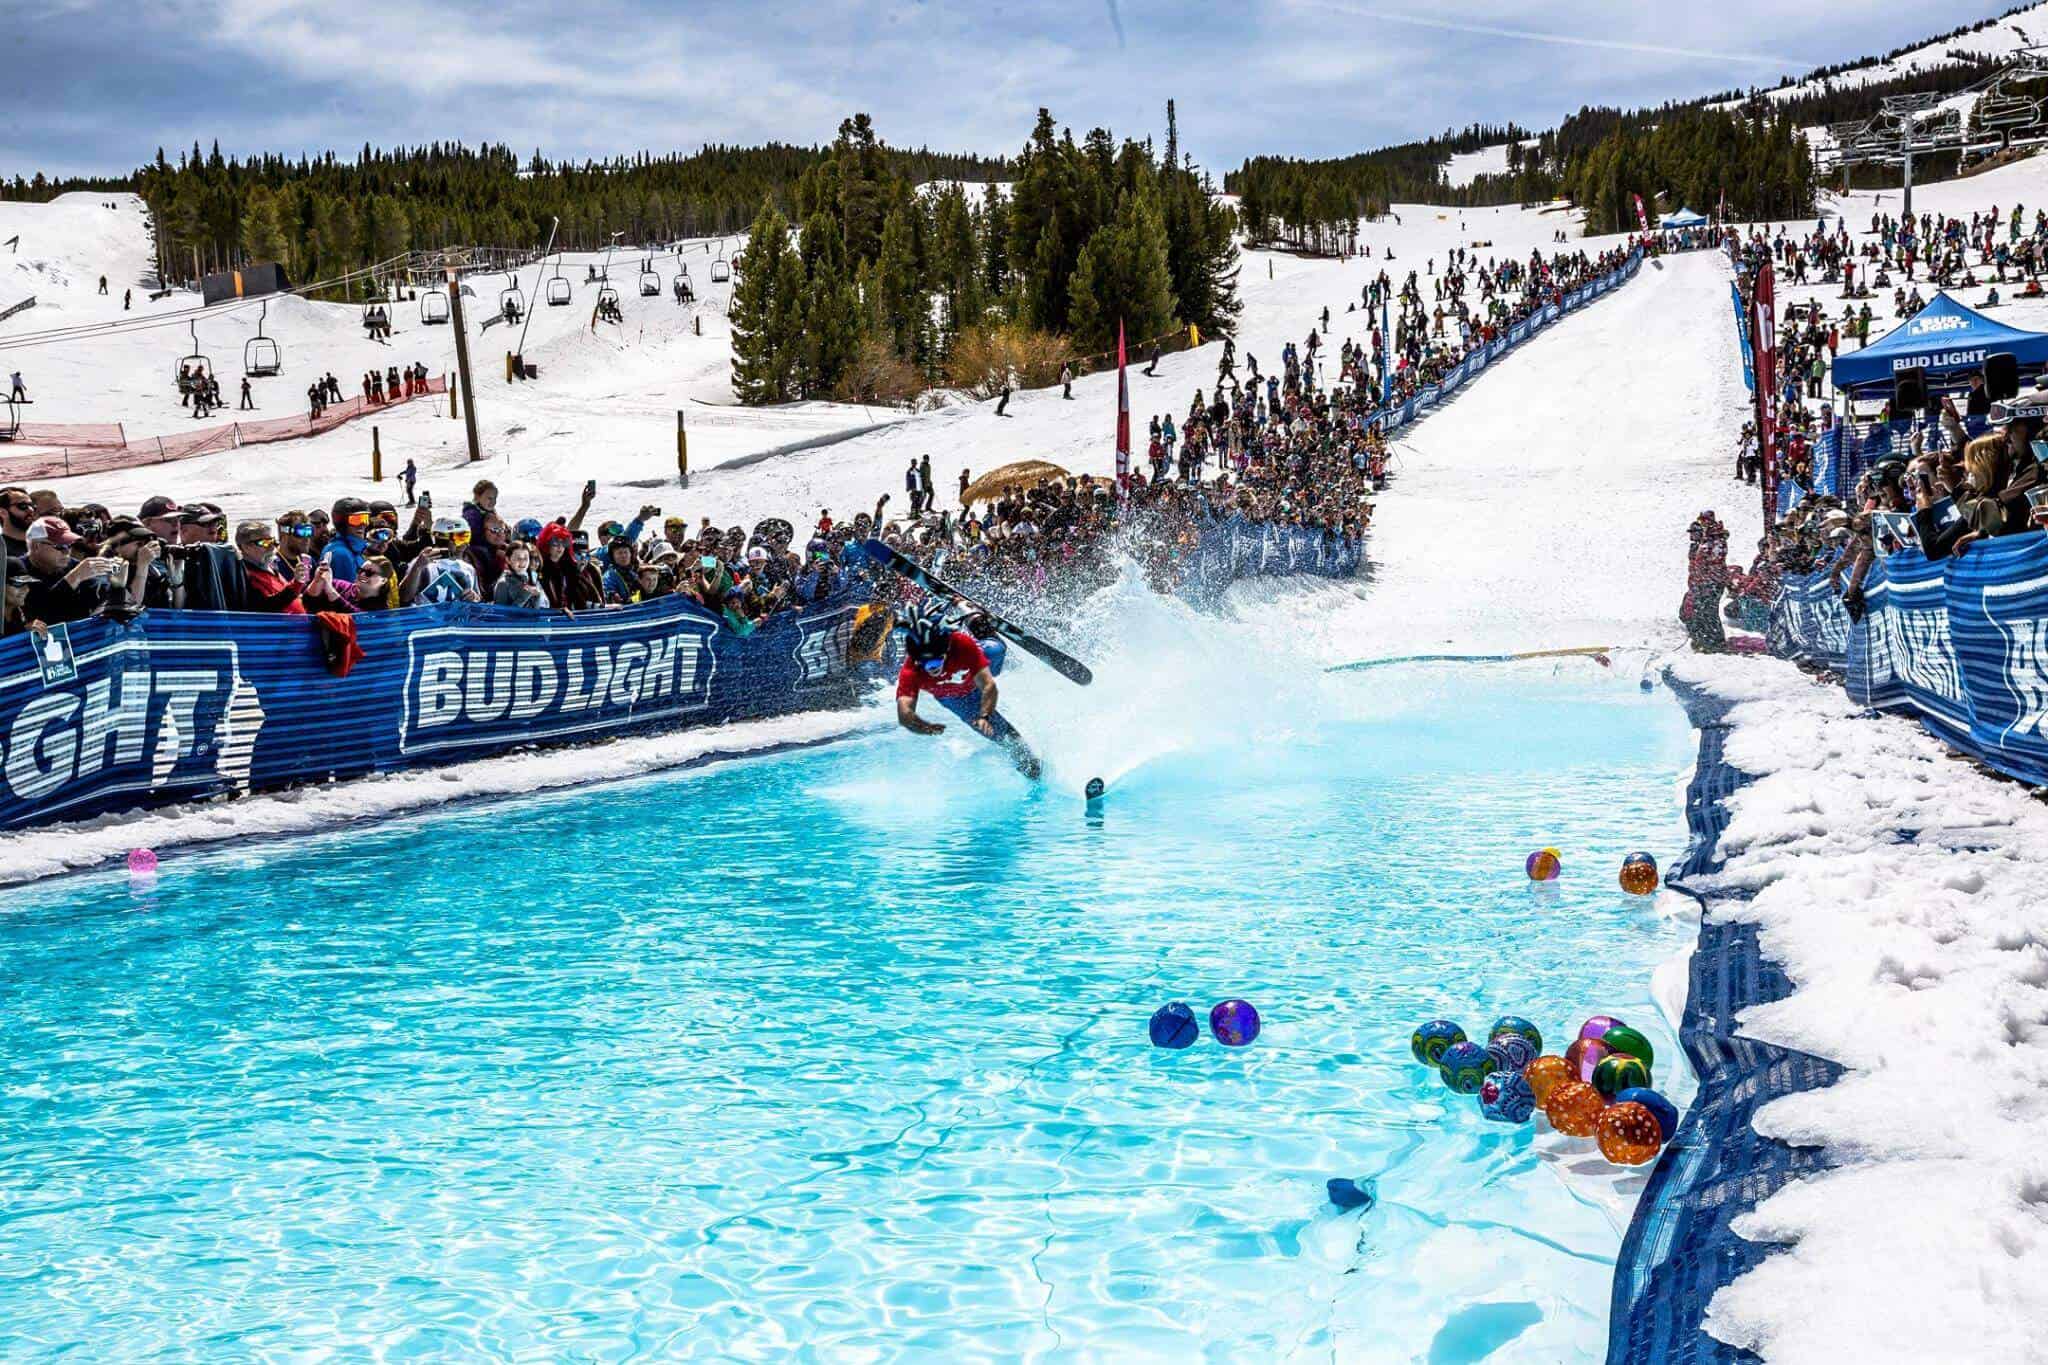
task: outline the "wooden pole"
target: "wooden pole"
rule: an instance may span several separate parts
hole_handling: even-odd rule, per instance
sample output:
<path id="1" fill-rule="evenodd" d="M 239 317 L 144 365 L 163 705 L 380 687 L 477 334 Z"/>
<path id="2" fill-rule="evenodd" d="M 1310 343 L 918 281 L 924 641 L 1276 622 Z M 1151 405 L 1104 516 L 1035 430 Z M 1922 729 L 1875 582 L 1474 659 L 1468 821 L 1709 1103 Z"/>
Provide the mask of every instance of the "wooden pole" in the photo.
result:
<path id="1" fill-rule="evenodd" d="M 373 482 L 382 482 L 380 429 L 373 425 L 372 430 L 372 476 Z"/>
<path id="2" fill-rule="evenodd" d="M 677 458 L 680 487 L 687 489 L 689 485 L 687 438 L 684 410 L 678 409 L 676 413 L 677 419 Z"/>
<path id="3" fill-rule="evenodd" d="M 477 427 L 471 370 L 460 286 L 455 268 L 449 265 L 446 269 L 446 280 L 456 347 L 461 414 L 465 423 L 469 459 L 472 463 L 481 461 L 480 441 Z"/>

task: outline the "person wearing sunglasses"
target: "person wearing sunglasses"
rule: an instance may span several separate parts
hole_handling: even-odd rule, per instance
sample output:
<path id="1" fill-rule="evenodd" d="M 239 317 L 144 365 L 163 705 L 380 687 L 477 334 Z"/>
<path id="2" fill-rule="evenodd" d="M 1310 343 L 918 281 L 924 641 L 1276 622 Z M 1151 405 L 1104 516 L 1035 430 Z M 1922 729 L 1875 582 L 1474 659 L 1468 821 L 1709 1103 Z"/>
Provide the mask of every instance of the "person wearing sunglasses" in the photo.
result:
<path id="1" fill-rule="evenodd" d="M 313 560 L 317 529 L 306 512 L 295 510 L 288 510 L 279 516 L 276 526 L 279 544 L 279 557 L 281 562 L 292 569 L 296 578 L 302 583 L 310 581 L 314 567 Z"/>
<path id="2" fill-rule="evenodd" d="M 294 576 L 285 572 L 277 557 L 278 541 L 270 522 L 248 519 L 237 525 L 234 543 L 246 589 L 245 610 L 292 615 L 306 614 L 301 599 L 305 589 Z"/>
<path id="3" fill-rule="evenodd" d="M 401 587 L 401 602 L 406 605 L 451 602 L 474 602 L 482 600 L 475 570 L 464 555 L 472 539 L 467 523 L 455 518 L 441 518 L 432 523 L 433 543 L 415 559 Z"/>
<path id="4" fill-rule="evenodd" d="M 18 558 L 26 553 L 28 528 L 37 520 L 30 495 L 25 488 L 9 486 L 0 489 L 0 545 L 7 557 Z"/>

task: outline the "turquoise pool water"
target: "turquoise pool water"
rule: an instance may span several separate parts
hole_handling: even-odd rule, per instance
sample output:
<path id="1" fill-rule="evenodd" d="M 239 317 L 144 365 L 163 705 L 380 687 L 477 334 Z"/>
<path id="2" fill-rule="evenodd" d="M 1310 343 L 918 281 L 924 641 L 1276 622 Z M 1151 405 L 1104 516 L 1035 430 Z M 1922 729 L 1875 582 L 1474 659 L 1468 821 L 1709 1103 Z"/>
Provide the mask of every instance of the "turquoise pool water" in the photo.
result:
<path id="1" fill-rule="evenodd" d="M 1053 759 L 1054 782 L 1028 790 L 986 746 L 889 734 L 815 751 L 342 831 L 295 844 L 167 858 L 153 886 L 105 875 L 9 893 L 0 922 L 0 1355 L 241 1357 L 323 1352 L 403 1358 L 1122 1358 L 1515 1359 L 1518 1342 L 1598 1356 L 1617 1232 L 1545 1164 L 1531 1130 L 1492 1126 L 1410 1061 L 1406 1037 L 1423 1018 L 1527 1014 L 1551 1034 L 1598 1010 L 1650 1022 L 1649 973 L 1690 935 L 1615 889 L 1614 866 L 1635 846 L 1676 855 L 1689 733 L 1670 698 L 1582 667 L 1448 672 L 1397 669 L 1321 681 L 1279 707 L 1257 690 L 1164 695 L 1061 728 L 1043 675 L 1014 678 L 1015 709 Z M 1266 1028 L 1250 1049 L 1152 1050 L 1144 1026 L 1157 1004 L 1251 999 Z M 1568 873 L 1554 895 L 1531 891 L 1521 858 L 1547 842 L 1564 848 Z M 1377 1180 L 1378 1208 L 1339 1216 L 1323 1188 L 1337 1174 Z M 1099 823 L 1074 794 L 1090 770 L 1115 778 Z"/>

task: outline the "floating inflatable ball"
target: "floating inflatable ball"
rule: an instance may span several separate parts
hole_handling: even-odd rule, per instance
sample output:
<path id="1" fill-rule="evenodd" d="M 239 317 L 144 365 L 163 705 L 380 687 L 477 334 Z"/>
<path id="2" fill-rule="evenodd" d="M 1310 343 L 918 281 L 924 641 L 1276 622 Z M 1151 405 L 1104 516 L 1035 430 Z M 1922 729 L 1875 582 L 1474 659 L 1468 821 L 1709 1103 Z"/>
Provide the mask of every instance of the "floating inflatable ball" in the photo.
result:
<path id="1" fill-rule="evenodd" d="M 1536 1057 L 1524 1070 L 1523 1075 L 1532 1088 L 1538 1106 L 1544 1105 L 1554 1088 L 1575 1077 L 1570 1065 L 1565 1059 L 1554 1054 Z"/>
<path id="2" fill-rule="evenodd" d="M 1545 847 L 1528 855 L 1525 865 L 1528 878 L 1536 882 L 1546 882 L 1557 878 L 1561 871 L 1561 854 L 1555 847 Z"/>
<path id="3" fill-rule="evenodd" d="M 1599 1117 L 1606 1107 L 1606 1101 L 1591 1085 L 1569 1079 L 1551 1091 L 1549 1098 L 1542 1108 L 1555 1130 L 1570 1136 L 1585 1137 L 1594 1135 Z"/>
<path id="4" fill-rule="evenodd" d="M 1149 1037 L 1154 1046 L 1167 1049 L 1179 1050 L 1191 1047 L 1200 1037 L 1200 1028 L 1192 1009 L 1183 1002 L 1175 1001 L 1159 1008 L 1151 1017 L 1149 1024 Z"/>
<path id="5" fill-rule="evenodd" d="M 1611 1052 L 1602 1041 L 1582 1038 L 1569 1046 L 1564 1054 L 1574 1079 L 1590 1083 L 1597 1065 Z"/>
<path id="6" fill-rule="evenodd" d="M 1261 1025 L 1257 1011 L 1249 1002 L 1238 999 L 1229 999 L 1215 1005 L 1210 1012 L 1210 1024 L 1212 1033 L 1218 1042 L 1226 1046 L 1244 1046 L 1250 1044 L 1258 1035 Z"/>
<path id="7" fill-rule="evenodd" d="M 1484 1047 L 1493 1071 L 1520 1073 L 1538 1056 L 1538 1049 L 1519 1033 L 1502 1033 L 1492 1038 Z"/>
<path id="8" fill-rule="evenodd" d="M 1622 863 L 1619 874 L 1620 885 L 1628 894 L 1640 896 L 1652 894 L 1658 885 L 1659 871 L 1654 857 L 1646 852 L 1639 851 L 1630 854 Z"/>
<path id="9" fill-rule="evenodd" d="M 1617 1024 L 1602 1035 L 1599 1041 L 1613 1053 L 1621 1053 L 1637 1058 L 1647 1067 L 1654 1066 L 1654 1051 L 1647 1038 L 1640 1032 L 1628 1026 Z"/>
<path id="10" fill-rule="evenodd" d="M 1649 1070 L 1640 1059 L 1624 1053 L 1612 1053 L 1601 1061 L 1595 1068 L 1591 1083 L 1604 1097 L 1614 1098 L 1623 1090 L 1640 1087 L 1646 1088 L 1652 1083 Z"/>
<path id="11" fill-rule="evenodd" d="M 1657 1121 L 1664 1142 L 1668 1144 L 1675 1136 L 1679 1121 L 1679 1112 L 1673 1103 L 1654 1089 L 1638 1087 L 1623 1090 L 1615 1096 L 1616 1104 L 1631 1103 L 1639 1105 L 1649 1111 Z"/>
<path id="12" fill-rule="evenodd" d="M 1453 1044 L 1443 1052 L 1439 1066 L 1445 1084 L 1459 1094 L 1477 1094 L 1492 1068 L 1485 1049 L 1467 1041 Z"/>
<path id="13" fill-rule="evenodd" d="M 1602 1155 L 1615 1164 L 1631 1166 L 1641 1165 L 1655 1158 L 1662 1146 L 1664 1139 L 1659 1122 L 1649 1109 L 1639 1103 L 1626 1102 L 1614 1104 L 1598 1114 L 1596 1121 L 1596 1136 Z"/>
<path id="14" fill-rule="evenodd" d="M 1411 1049 L 1417 1061 L 1432 1066 L 1438 1065 L 1446 1049 L 1455 1044 L 1466 1042 L 1468 1038 L 1460 1025 L 1448 1020 L 1439 1019 L 1428 1022 L 1416 1029 L 1411 1038 Z"/>
<path id="15" fill-rule="evenodd" d="M 158 867 L 158 857 L 153 850 L 146 848 L 131 849 L 127 856 L 127 867 L 130 872 L 136 874 L 154 873 Z"/>
<path id="16" fill-rule="evenodd" d="M 1597 1040 L 1603 1039 L 1607 1031 L 1612 1027 L 1623 1026 L 1621 1020 L 1608 1016 L 1592 1016 L 1585 1021 L 1577 1036 L 1582 1039 Z"/>
<path id="17" fill-rule="evenodd" d="M 1486 1077 L 1479 1092 L 1482 1115 L 1489 1120 L 1513 1124 L 1528 1123 L 1537 1105 L 1535 1094 L 1528 1080 L 1519 1072 L 1497 1071 Z"/>
<path id="18" fill-rule="evenodd" d="M 1529 1041 L 1536 1054 L 1542 1051 L 1542 1035 L 1533 1023 L 1518 1016 L 1502 1016 L 1495 1020 L 1488 1033 L 1489 1041 L 1511 1032 Z"/>

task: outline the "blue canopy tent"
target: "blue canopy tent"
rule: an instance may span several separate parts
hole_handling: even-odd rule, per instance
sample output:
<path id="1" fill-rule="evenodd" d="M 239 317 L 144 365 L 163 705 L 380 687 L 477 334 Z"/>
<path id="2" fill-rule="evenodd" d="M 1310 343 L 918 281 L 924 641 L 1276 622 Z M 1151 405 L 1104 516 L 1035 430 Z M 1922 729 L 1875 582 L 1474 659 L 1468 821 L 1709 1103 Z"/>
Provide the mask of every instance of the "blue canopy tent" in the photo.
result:
<path id="1" fill-rule="evenodd" d="M 2048 334 L 2020 330 L 1986 317 L 1942 292 L 1909 320 L 1863 350 L 1839 353 L 1832 367 L 1835 388 L 1858 397 L 1857 390 L 1881 389 L 1887 398 L 1898 372 L 1924 368 L 1930 390 L 1938 386 L 1954 387 L 1966 382 L 1969 374 L 1981 370 L 1988 356 L 2010 352 L 2021 372 L 2048 367 Z"/>
<path id="2" fill-rule="evenodd" d="M 1679 211 L 1662 215 L 1659 220 L 1659 227 L 1663 229 L 1684 229 L 1708 226 L 1709 218 L 1683 206 Z"/>

